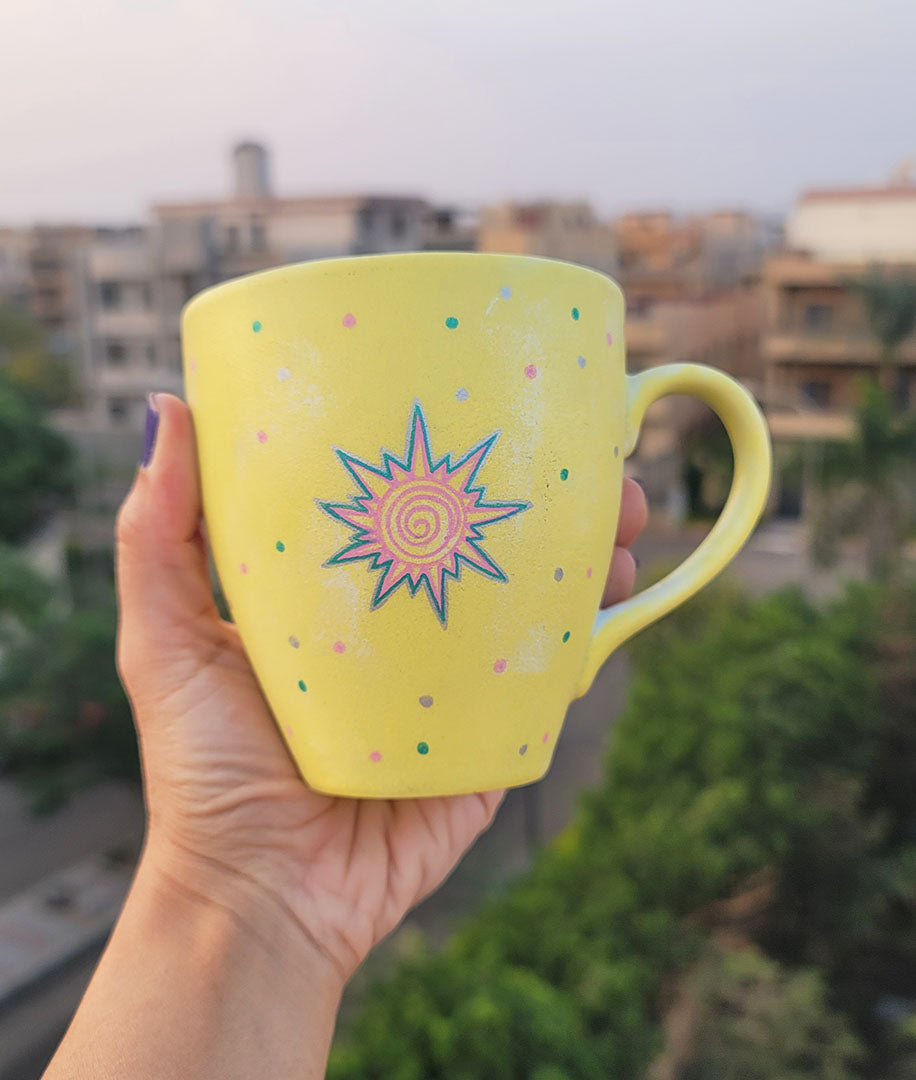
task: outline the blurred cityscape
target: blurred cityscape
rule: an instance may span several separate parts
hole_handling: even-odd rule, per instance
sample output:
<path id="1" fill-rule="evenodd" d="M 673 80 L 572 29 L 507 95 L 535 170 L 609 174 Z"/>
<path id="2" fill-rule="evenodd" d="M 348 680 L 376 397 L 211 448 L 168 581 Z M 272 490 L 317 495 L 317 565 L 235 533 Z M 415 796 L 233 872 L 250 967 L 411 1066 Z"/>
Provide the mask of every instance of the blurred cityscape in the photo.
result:
<path id="1" fill-rule="evenodd" d="M 844 518 L 877 516 L 887 504 L 828 497 L 824 470 L 836 448 L 861 442 L 863 385 L 880 384 L 894 416 L 916 410 L 916 176 L 905 162 L 879 187 L 802 190 L 784 222 L 730 207 L 684 217 L 662 208 L 603 219 L 585 202 L 548 201 L 471 207 L 435 205 L 417 194 L 281 195 L 273 190 L 268 148 L 246 141 L 232 150 L 229 196 L 151 206 L 147 220 L 131 224 L 37 223 L 27 227 L 0 227 L 0 366 L 42 416 L 42 431 L 71 447 L 66 486 L 47 480 L 41 502 L 2 535 L 14 553 L 0 562 L 0 624 L 40 608 L 35 636 L 62 634 L 82 668 L 111 669 L 113 621 L 75 631 L 74 612 L 109 612 L 113 518 L 141 456 L 147 393 L 182 390 L 179 311 L 198 290 L 238 275 L 301 260 L 397 251 L 438 250 L 518 253 L 568 260 L 611 274 L 625 289 L 628 371 L 681 361 L 709 363 L 737 377 L 761 403 L 774 439 L 776 465 L 768 518 L 735 566 L 734 576 L 752 596 L 797 583 L 814 599 L 833 596 L 846 578 L 876 577 L 893 554 L 888 537 L 857 536 Z M 57 670 L 61 703 L 48 737 L 35 749 L 38 720 L 29 702 L 55 700 L 43 683 L 41 651 L 24 649 L 20 630 L 0 636 L 0 1076 L 0 1080 L 37 1078 L 66 1025 L 124 895 L 143 830 L 143 806 L 129 762 L 134 747 L 125 707 L 107 682 Z M 534 852 L 574 820 L 581 792 L 599 783 L 612 720 L 624 709 L 631 661 L 619 655 L 607 665 L 591 695 L 573 706 L 552 772 L 540 786 L 512 793 L 496 825 L 443 889 L 413 914 L 403 936 L 421 929 L 434 943 L 443 941 L 460 918 L 530 864 Z M 654 564 L 678 560 L 702 538 L 727 496 L 732 461 L 717 421 L 697 402 L 672 397 L 653 407 L 628 470 L 646 487 L 653 515 L 638 548 L 643 582 Z M 72 763 L 108 724 L 128 735 L 111 737 L 96 772 L 82 773 Z M 914 488 L 908 486 L 899 508 L 900 559 L 913 559 Z M 11 433 L 4 454 L 23 449 L 26 430 L 4 404 L 0 417 Z M 397 938 L 369 963 L 370 974 L 382 970 L 400 947 Z M 916 1005 L 902 992 L 885 1006 L 914 1016 Z M 683 1076 L 662 1055 L 655 1060 L 655 1078 Z M 677 1059 L 676 1038 L 669 1033 L 666 1054 Z M 736 1071 L 691 1076 L 764 1076 Z M 879 490 L 878 471 L 860 482 Z M 847 1076 L 810 1070 L 792 1076 Z M 886 298 L 899 286 L 897 307 Z"/>

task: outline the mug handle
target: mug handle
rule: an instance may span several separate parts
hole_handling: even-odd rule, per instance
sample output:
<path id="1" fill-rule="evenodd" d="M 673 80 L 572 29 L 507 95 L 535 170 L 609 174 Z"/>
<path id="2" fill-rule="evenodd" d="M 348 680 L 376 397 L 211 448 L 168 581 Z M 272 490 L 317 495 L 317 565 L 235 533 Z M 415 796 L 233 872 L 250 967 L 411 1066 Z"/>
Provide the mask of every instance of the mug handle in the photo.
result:
<path id="1" fill-rule="evenodd" d="M 682 563 L 659 582 L 628 599 L 598 612 L 576 696 L 586 694 L 603 662 L 625 640 L 675 608 L 715 577 L 736 555 L 752 531 L 765 507 L 770 485 L 772 451 L 767 425 L 752 395 L 734 379 L 711 367 L 687 363 L 660 366 L 626 377 L 626 428 L 624 453 L 627 457 L 635 448 L 645 411 L 651 403 L 668 394 L 687 394 L 700 398 L 716 412 L 727 430 L 734 456 L 734 475 L 726 505 L 711 531 Z"/>

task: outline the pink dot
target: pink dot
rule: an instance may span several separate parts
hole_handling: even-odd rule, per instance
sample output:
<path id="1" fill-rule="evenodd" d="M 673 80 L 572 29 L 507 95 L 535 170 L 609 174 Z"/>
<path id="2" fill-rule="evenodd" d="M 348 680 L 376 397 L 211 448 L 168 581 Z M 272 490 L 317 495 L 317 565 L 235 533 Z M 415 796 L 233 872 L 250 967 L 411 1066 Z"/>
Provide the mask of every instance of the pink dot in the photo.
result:
<path id="1" fill-rule="evenodd" d="M 549 731 L 546 731 L 542 737 L 542 743 L 546 743 L 548 741 L 549 735 Z"/>
<path id="2" fill-rule="evenodd" d="M 266 442 L 268 437 L 266 432 L 263 430 L 259 430 L 257 433 L 257 437 L 258 441 L 262 444 Z"/>
<path id="3" fill-rule="evenodd" d="M 247 564 L 243 562 L 243 563 L 240 564 L 240 569 L 242 574 L 247 574 L 248 572 L 248 568 Z"/>
<path id="4" fill-rule="evenodd" d="M 357 321 L 355 315 L 348 313 L 343 316 L 342 322 L 343 326 L 347 328 L 351 328 L 355 326 Z"/>
<path id="5" fill-rule="evenodd" d="M 197 365 L 196 358 L 192 358 L 190 362 L 190 368 L 192 371 L 196 371 L 197 367 Z"/>
<path id="6" fill-rule="evenodd" d="M 525 369 L 525 374 L 528 379 L 532 379 L 537 378 L 538 372 L 537 366 L 533 364 L 529 364 Z"/>
<path id="7" fill-rule="evenodd" d="M 501 674 L 505 672 L 507 667 L 507 660 L 502 658 L 496 661 L 493 666 L 493 671 L 498 674 Z"/>
<path id="8" fill-rule="evenodd" d="M 606 332 L 606 340 L 609 347 L 613 344 L 613 337 L 611 332 Z"/>
<path id="9" fill-rule="evenodd" d="M 288 725 L 285 726 L 285 731 L 287 735 L 287 736 L 292 737 L 293 733 L 292 728 Z"/>
<path id="10" fill-rule="evenodd" d="M 345 652 L 346 646 L 342 641 L 339 640 L 334 643 L 333 647 L 334 653 L 341 654 Z"/>
<path id="11" fill-rule="evenodd" d="M 371 752 L 369 756 L 371 761 L 375 762 L 379 762 L 382 758 L 382 756 L 380 752 L 376 750 L 376 751 Z"/>
<path id="12" fill-rule="evenodd" d="M 592 569 L 593 568 L 589 567 L 586 572 L 586 576 L 590 579 L 592 575 Z"/>

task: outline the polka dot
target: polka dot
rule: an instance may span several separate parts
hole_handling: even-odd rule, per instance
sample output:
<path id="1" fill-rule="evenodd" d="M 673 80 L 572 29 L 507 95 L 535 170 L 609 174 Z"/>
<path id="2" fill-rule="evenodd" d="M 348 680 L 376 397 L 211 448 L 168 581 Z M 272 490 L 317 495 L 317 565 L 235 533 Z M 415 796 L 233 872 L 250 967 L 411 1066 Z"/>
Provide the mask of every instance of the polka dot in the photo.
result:
<path id="1" fill-rule="evenodd" d="M 580 355 L 577 359 L 577 362 L 580 369 L 584 369 L 586 366 L 586 361 L 585 357 Z"/>
<path id="2" fill-rule="evenodd" d="M 285 552 L 285 544 L 281 541 L 278 540 L 275 546 L 277 551 L 281 553 Z"/>
<path id="3" fill-rule="evenodd" d="M 376 750 L 370 753 L 369 758 L 373 762 L 377 762 L 381 761 L 382 757 L 380 752 Z"/>
<path id="4" fill-rule="evenodd" d="M 291 738 L 293 736 L 293 732 L 292 728 L 288 725 L 286 725 L 284 729 L 287 736 Z"/>
<path id="5" fill-rule="evenodd" d="M 493 671 L 498 674 L 501 674 L 505 672 L 507 667 L 507 660 L 503 658 L 496 660 L 493 666 Z"/>
<path id="6" fill-rule="evenodd" d="M 346 644 L 339 640 L 333 644 L 333 651 L 338 654 L 343 654 L 346 649 Z"/>
<path id="7" fill-rule="evenodd" d="M 562 636 L 562 639 L 563 643 L 567 643 L 570 638 L 570 631 L 566 630 Z"/>
<path id="8" fill-rule="evenodd" d="M 261 331 L 262 327 L 262 323 L 256 319 L 252 324 L 252 328 L 253 332 L 257 333 Z"/>
<path id="9" fill-rule="evenodd" d="M 562 568 L 557 567 L 554 572 L 554 579 L 558 582 L 562 580 L 564 576 L 564 572 Z"/>
<path id="10" fill-rule="evenodd" d="M 349 312 L 343 316 L 342 325 L 346 328 L 354 328 L 357 322 L 355 315 Z"/>
<path id="11" fill-rule="evenodd" d="M 499 293 L 500 297 L 504 300 L 509 299 L 512 295 L 512 291 L 510 287 L 505 285 L 500 288 Z"/>
<path id="12" fill-rule="evenodd" d="M 190 367 L 191 371 L 196 371 L 197 367 L 197 362 L 195 358 L 190 359 Z"/>
<path id="13" fill-rule="evenodd" d="M 608 346 L 613 346 L 613 336 L 611 332 L 606 332 L 606 341 Z"/>
<path id="14" fill-rule="evenodd" d="M 417 744 L 417 752 L 421 755 L 427 755 L 429 752 L 429 747 L 427 743 L 422 741 Z"/>
<path id="15" fill-rule="evenodd" d="M 292 634 L 288 639 L 289 643 L 294 649 L 298 649 L 300 647 L 300 643 L 297 637 Z"/>
<path id="16" fill-rule="evenodd" d="M 298 687 L 304 694 L 307 690 L 307 686 L 303 679 L 298 681 Z"/>
<path id="17" fill-rule="evenodd" d="M 533 379 L 537 377 L 538 373 L 537 367 L 533 364 L 529 364 L 525 369 L 525 374 L 528 379 Z"/>
<path id="18" fill-rule="evenodd" d="M 569 471 L 566 467 L 560 470 L 560 477 L 561 481 L 566 481 L 569 475 Z"/>
<path id="19" fill-rule="evenodd" d="M 431 707 L 433 704 L 433 697 L 428 695 L 424 695 L 419 698 L 419 703 L 422 707 L 427 708 Z"/>
<path id="20" fill-rule="evenodd" d="M 469 397 L 469 391 L 465 388 L 461 388 L 456 391 L 455 397 L 457 401 L 462 402 L 467 401 Z"/>
<path id="21" fill-rule="evenodd" d="M 571 316 L 574 321 L 578 321 L 580 317 L 580 310 L 576 307 L 571 308 Z"/>
<path id="22" fill-rule="evenodd" d="M 546 743 L 548 741 L 549 737 L 549 731 L 546 731 L 542 737 L 542 743 Z"/>
<path id="23" fill-rule="evenodd" d="M 276 372 L 278 380 L 282 382 L 288 380 L 291 376 L 291 372 L 289 368 L 285 367 L 282 367 Z"/>
<path id="24" fill-rule="evenodd" d="M 614 449 L 614 456 L 616 459 L 619 455 L 619 446 L 615 446 Z"/>
<path id="25" fill-rule="evenodd" d="M 519 749 L 519 755 L 524 756 L 527 752 L 528 748 L 528 744 L 523 744 Z"/>
<path id="26" fill-rule="evenodd" d="M 459 321 L 457 317 L 453 316 L 446 317 L 445 323 L 446 327 L 450 329 L 454 329 L 458 327 Z"/>
<path id="27" fill-rule="evenodd" d="M 262 444 L 266 443 L 268 437 L 266 432 L 263 430 L 259 430 L 256 435 L 258 442 Z"/>
<path id="28" fill-rule="evenodd" d="M 589 580 L 592 576 L 592 572 L 593 572 L 591 567 L 588 567 L 586 571 L 586 575 Z"/>
<path id="29" fill-rule="evenodd" d="M 240 570 L 242 574 L 247 574 L 249 569 L 247 564 L 243 562 L 240 565 Z"/>

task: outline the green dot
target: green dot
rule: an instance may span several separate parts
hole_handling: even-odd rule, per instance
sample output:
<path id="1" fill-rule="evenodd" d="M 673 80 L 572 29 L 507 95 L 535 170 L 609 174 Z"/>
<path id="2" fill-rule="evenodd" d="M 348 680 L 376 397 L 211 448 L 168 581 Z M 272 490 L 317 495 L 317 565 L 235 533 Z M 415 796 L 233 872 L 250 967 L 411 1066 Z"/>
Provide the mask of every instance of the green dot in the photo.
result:
<path id="1" fill-rule="evenodd" d="M 424 755 L 428 754 L 429 750 L 428 743 L 420 741 L 417 746 L 417 750 L 419 754 Z"/>
<path id="2" fill-rule="evenodd" d="M 262 323 L 256 319 L 252 324 L 252 329 L 255 333 L 259 332 L 262 328 Z"/>
<path id="3" fill-rule="evenodd" d="M 458 327 L 459 323 L 458 317 L 450 316 L 445 320 L 445 325 L 450 329 L 454 329 Z"/>
<path id="4" fill-rule="evenodd" d="M 285 544 L 281 541 L 276 541 L 276 550 L 281 553 L 285 551 Z"/>
<path id="5" fill-rule="evenodd" d="M 301 692 L 307 692 L 307 687 L 305 682 L 301 678 L 298 682 L 298 686 Z"/>
<path id="6" fill-rule="evenodd" d="M 561 640 L 565 643 L 569 640 L 570 636 L 570 631 L 567 630 L 563 635 Z"/>
<path id="7" fill-rule="evenodd" d="M 571 315 L 574 320 L 579 320 L 580 316 L 580 310 L 576 307 L 571 308 Z"/>
<path id="8" fill-rule="evenodd" d="M 560 472 L 560 477 L 561 481 L 566 481 L 569 475 L 569 471 L 567 468 L 563 468 Z"/>

